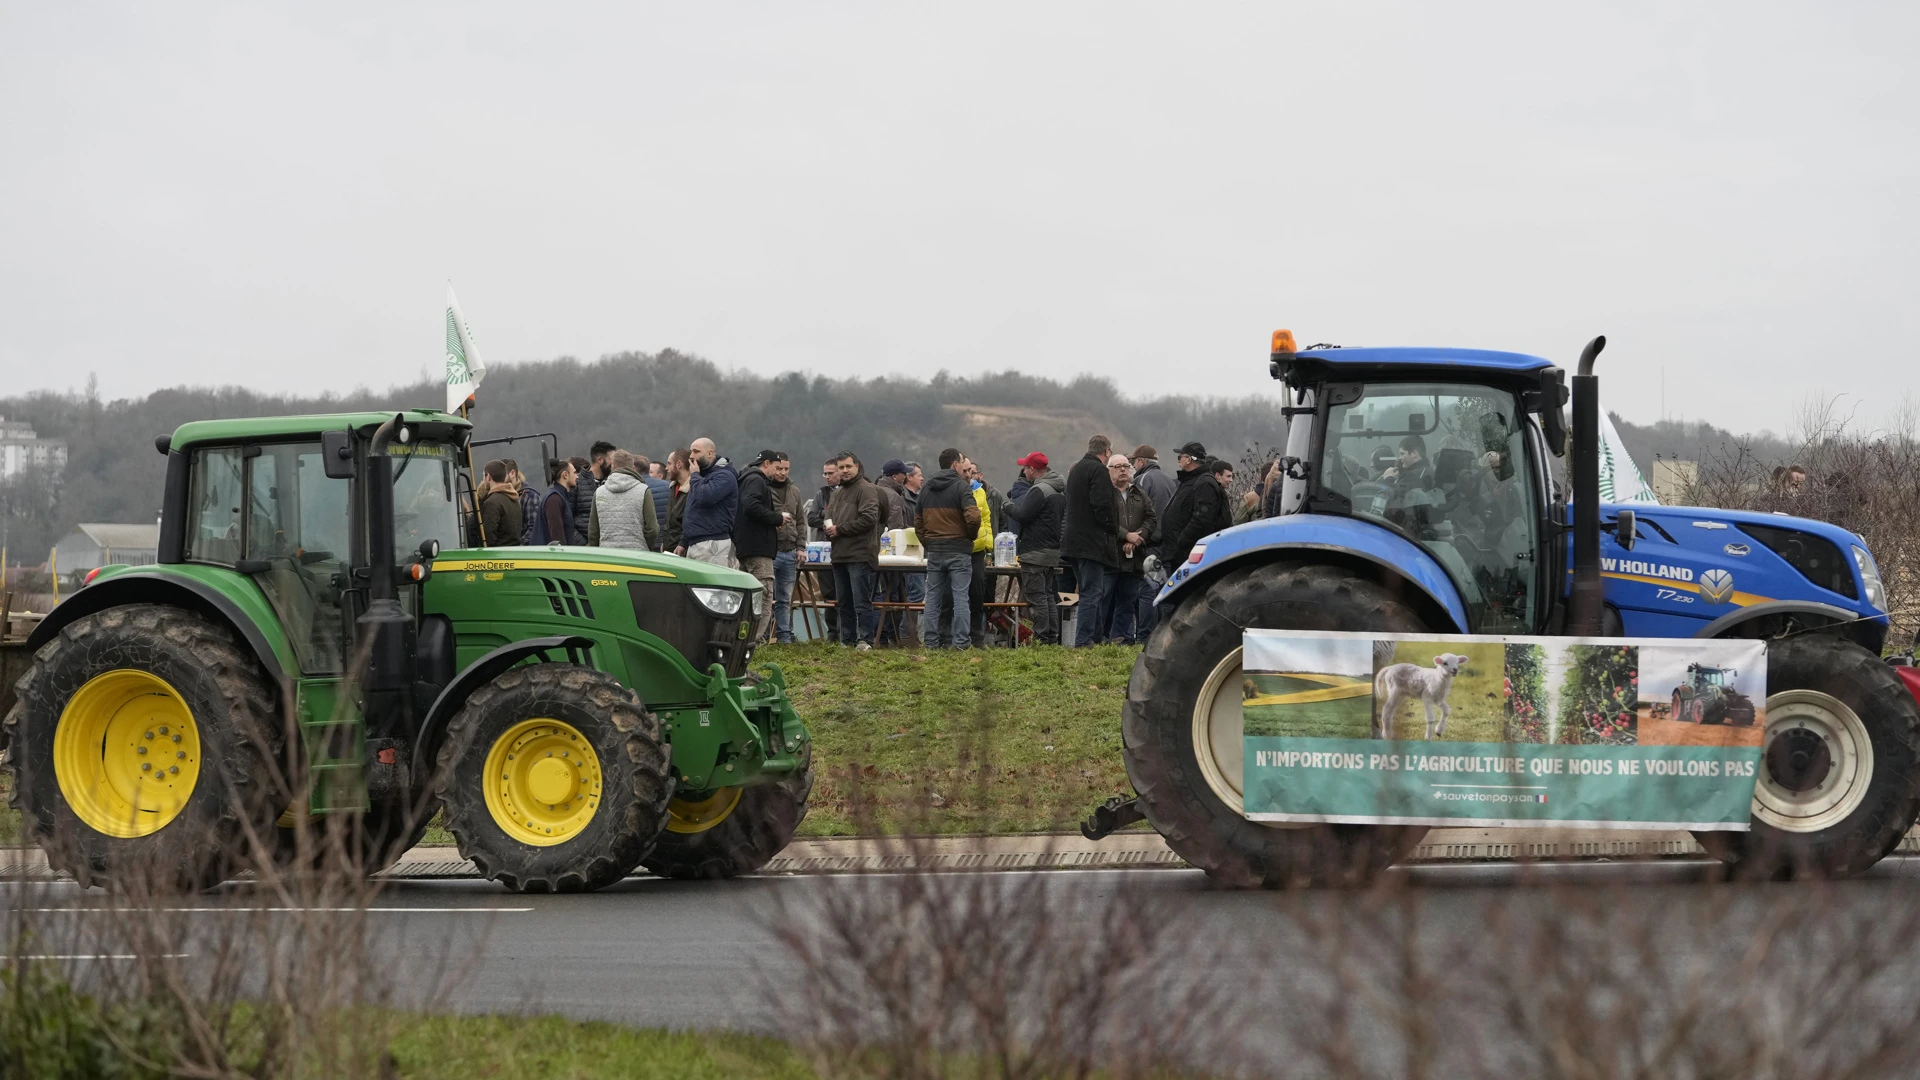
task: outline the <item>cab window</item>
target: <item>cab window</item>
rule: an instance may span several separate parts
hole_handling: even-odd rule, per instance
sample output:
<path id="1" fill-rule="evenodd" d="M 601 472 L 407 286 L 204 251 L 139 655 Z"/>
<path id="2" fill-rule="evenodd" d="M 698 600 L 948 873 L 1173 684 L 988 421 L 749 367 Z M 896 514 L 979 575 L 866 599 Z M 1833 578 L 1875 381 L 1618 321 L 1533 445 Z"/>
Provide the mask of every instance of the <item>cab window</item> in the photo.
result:
<path id="1" fill-rule="evenodd" d="M 1365 385 L 1357 399 L 1330 406 L 1318 485 L 1351 501 L 1351 513 L 1395 530 L 1425 548 L 1453 579 L 1467 608 L 1473 633 L 1508 633 L 1533 631 L 1539 603 L 1539 517 L 1537 484 L 1526 448 L 1526 432 L 1514 395 L 1490 387 L 1409 383 Z"/>
<path id="2" fill-rule="evenodd" d="M 350 485 L 348 480 L 326 478 L 321 446 L 317 443 L 265 444 L 246 462 L 247 500 L 246 558 L 266 565 L 253 576 L 277 614 L 305 674 L 333 674 L 342 672 L 347 634 L 341 601 L 348 555 Z"/>
<path id="3" fill-rule="evenodd" d="M 231 565 L 240 559 L 244 494 L 241 451 L 237 447 L 201 449 L 195 453 L 189 484 L 190 515 L 184 540 L 186 558 L 191 561 Z"/>

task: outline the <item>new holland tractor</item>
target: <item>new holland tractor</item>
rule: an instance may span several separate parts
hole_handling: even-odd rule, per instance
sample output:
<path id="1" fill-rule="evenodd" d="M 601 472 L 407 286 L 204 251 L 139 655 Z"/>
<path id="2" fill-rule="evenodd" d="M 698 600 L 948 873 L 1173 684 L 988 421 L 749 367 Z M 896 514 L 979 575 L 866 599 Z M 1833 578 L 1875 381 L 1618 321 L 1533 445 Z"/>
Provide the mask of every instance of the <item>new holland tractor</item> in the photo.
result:
<path id="1" fill-rule="evenodd" d="M 1570 395 L 1563 370 L 1539 356 L 1465 349 L 1296 347 L 1290 332 L 1275 333 L 1269 368 L 1284 390 L 1285 474 L 1279 515 L 1223 530 L 1202 541 L 1156 597 L 1162 618 L 1133 669 L 1123 715 L 1124 756 L 1137 799 L 1103 807 L 1085 829 L 1094 836 L 1143 814 L 1178 854 L 1222 882 L 1243 886 L 1357 880 L 1411 853 L 1425 827 L 1261 824 L 1242 816 L 1242 633 L 1249 628 L 1380 632 L 1766 639 L 1768 648 L 1765 743 L 1748 832 L 1701 832 L 1699 842 L 1743 874 L 1852 875 L 1892 851 L 1916 818 L 1916 766 L 1920 764 L 1920 707 L 1895 668 L 1879 659 L 1888 624 L 1877 565 L 1860 538 L 1826 523 L 1777 515 L 1645 504 L 1605 505 L 1599 495 L 1598 338 L 1586 347 L 1572 381 L 1572 432 L 1562 410 Z M 1555 480 L 1555 461 L 1567 454 L 1571 500 Z M 1409 462 L 1389 476 L 1380 465 L 1395 459 Z"/>
<path id="2" fill-rule="evenodd" d="M 159 872 L 170 886 L 204 888 L 262 860 L 307 859 L 300 831 L 344 822 L 357 866 L 382 869 L 421 836 L 434 809 L 484 876 L 523 892 L 601 888 L 641 867 L 659 875 L 722 877 L 758 870 L 789 841 L 805 812 L 811 783 L 809 734 L 790 706 L 779 669 L 749 673 L 751 623 L 766 598 L 751 575 L 662 554 L 567 546 L 457 550 L 463 525 L 456 495 L 469 423 L 448 413 L 418 412 L 193 422 L 156 441 L 167 462 L 158 564 L 106 567 L 50 613 L 28 642 L 35 655 L 6 720 L 13 803 L 52 864 L 87 885 Z"/>
<path id="3" fill-rule="evenodd" d="M 1700 724 L 1729 724 L 1737 726 L 1750 726 L 1757 717 L 1751 698 L 1735 690 L 1731 679 L 1738 675 L 1738 670 L 1691 663 L 1687 667 L 1688 682 L 1675 687 L 1672 694 L 1670 715 L 1674 719 Z"/>

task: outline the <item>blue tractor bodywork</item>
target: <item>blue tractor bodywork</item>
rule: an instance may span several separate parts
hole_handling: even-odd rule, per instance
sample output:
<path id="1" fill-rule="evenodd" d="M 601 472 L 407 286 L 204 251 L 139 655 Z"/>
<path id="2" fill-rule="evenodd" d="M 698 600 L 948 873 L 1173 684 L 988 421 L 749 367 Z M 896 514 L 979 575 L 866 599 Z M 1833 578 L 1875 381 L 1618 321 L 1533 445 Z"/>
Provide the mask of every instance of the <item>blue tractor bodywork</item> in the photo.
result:
<path id="1" fill-rule="evenodd" d="M 1848 636 L 1878 653 L 1889 627 L 1876 566 L 1859 536 L 1823 522 L 1777 515 L 1640 503 L 1601 505 L 1600 570 L 1609 632 L 1644 637 L 1728 636 L 1785 618 L 1841 627 Z M 1535 604 L 1531 627 L 1479 625 L 1469 600 L 1476 587 L 1455 560 L 1451 569 L 1406 530 L 1347 510 L 1347 498 L 1321 495 L 1316 467 L 1310 460 L 1299 465 L 1305 490 L 1297 511 L 1225 529 L 1202 540 L 1187 563 L 1173 570 L 1156 602 L 1167 605 L 1235 568 L 1282 558 L 1342 562 L 1396 589 L 1421 608 L 1434 629 L 1463 633 L 1562 632 L 1571 577 L 1571 508 L 1557 488 L 1542 496 L 1536 557 L 1542 565 L 1546 603 Z M 1290 424 L 1313 422 L 1312 457 L 1318 459 L 1327 441 L 1329 389 L 1416 380 L 1507 388 L 1532 412 L 1534 454 L 1544 459 L 1556 429 L 1563 432 L 1559 369 L 1543 358 L 1521 354 L 1457 349 L 1318 349 L 1275 358 L 1274 376 L 1287 379 L 1296 402 L 1313 402 L 1301 389 L 1318 390 L 1319 406 L 1290 409 Z M 1614 528 L 1623 509 L 1638 518 L 1628 549 Z M 1365 396 L 1361 389 L 1345 391 L 1350 400 Z M 1542 459 L 1533 466 L 1544 476 L 1549 466 Z"/>

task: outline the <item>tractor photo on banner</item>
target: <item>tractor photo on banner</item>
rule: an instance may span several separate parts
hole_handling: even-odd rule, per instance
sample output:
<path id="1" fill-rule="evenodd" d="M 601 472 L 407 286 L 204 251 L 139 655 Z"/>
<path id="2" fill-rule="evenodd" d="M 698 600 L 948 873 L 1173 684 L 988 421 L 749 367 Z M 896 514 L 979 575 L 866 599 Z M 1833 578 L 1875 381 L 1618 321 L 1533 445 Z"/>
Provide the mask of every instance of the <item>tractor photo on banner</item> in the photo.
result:
<path id="1" fill-rule="evenodd" d="M 1766 643 L 1754 640 L 1654 640 L 1322 633 L 1251 630 L 1244 635 L 1244 814 L 1255 821 L 1417 825 L 1562 825 L 1731 831 L 1747 830 L 1765 726 Z"/>

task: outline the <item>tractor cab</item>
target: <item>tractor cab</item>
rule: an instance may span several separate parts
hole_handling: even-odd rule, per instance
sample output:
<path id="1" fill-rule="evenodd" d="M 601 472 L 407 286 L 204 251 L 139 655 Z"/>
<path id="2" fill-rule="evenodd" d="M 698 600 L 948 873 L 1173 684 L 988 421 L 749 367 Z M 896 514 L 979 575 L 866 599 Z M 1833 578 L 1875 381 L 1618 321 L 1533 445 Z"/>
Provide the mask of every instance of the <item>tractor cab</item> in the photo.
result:
<path id="1" fill-rule="evenodd" d="M 1476 633 L 1528 633 L 1542 628 L 1552 613 L 1560 500 L 1551 479 L 1548 447 L 1565 444 L 1559 409 L 1566 397 L 1561 371 L 1541 358 L 1458 349 L 1342 349 L 1329 346 L 1293 352 L 1290 333 L 1277 333 L 1273 373 L 1286 384 L 1288 430 L 1281 512 L 1342 516 L 1378 526 L 1416 547 L 1437 564 Z"/>

